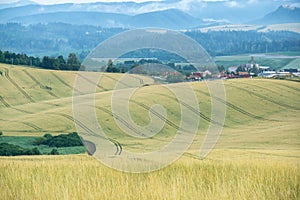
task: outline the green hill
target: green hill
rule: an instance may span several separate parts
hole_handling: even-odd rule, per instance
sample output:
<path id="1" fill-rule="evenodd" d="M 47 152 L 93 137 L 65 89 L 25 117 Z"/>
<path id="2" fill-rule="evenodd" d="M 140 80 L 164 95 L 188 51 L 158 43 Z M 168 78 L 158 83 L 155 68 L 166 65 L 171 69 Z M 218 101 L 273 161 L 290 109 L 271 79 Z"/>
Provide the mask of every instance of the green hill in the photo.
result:
<path id="1" fill-rule="evenodd" d="M 117 171 L 107 166 L 88 155 L 68 155 L 0 157 L 0 181 L 3 199 L 44 199 L 46 195 L 48 199 L 83 199 L 87 198 L 126 199 L 185 199 L 299 199 L 299 164 L 300 140 L 299 129 L 300 105 L 299 101 L 300 93 L 299 82 L 283 80 L 257 79 L 236 79 L 224 81 L 226 92 L 226 101 L 214 96 L 211 100 L 206 82 L 195 82 L 187 83 L 192 87 L 199 102 L 200 116 L 198 132 L 188 151 L 178 160 L 166 168 L 150 173 L 126 173 Z M 173 93 L 161 85 L 154 85 L 152 78 L 134 75 L 125 76 L 121 81 L 122 74 L 91 74 L 103 76 L 97 85 L 95 97 L 95 110 L 98 121 L 109 139 L 118 149 L 145 152 L 160 148 L 174 137 L 174 132 L 178 129 L 180 118 L 180 106 Z M 0 129 L 3 133 L 0 140 L 8 142 L 14 138 L 14 145 L 22 145 L 24 136 L 34 136 L 31 140 L 46 133 L 55 135 L 76 131 L 72 115 L 72 86 L 78 72 L 51 71 L 4 65 L 0 65 L 1 74 L 0 79 Z M 164 122 L 164 126 L 155 136 L 148 138 L 134 138 L 123 133 L 117 125 L 116 121 L 136 134 L 139 133 L 120 116 L 111 113 L 112 106 L 111 97 L 116 94 L 112 91 L 118 79 L 121 87 L 120 91 L 127 91 L 133 85 L 138 86 L 130 98 L 129 107 L 132 120 L 141 127 L 150 123 L 150 116 L 159 123 Z M 227 106 L 224 129 L 212 153 L 205 159 L 199 160 L 199 150 L 210 123 L 210 110 L 213 100 Z M 89 112 L 85 121 L 74 120 L 78 126 L 89 131 Z M 162 115 L 155 110 L 155 103 L 166 107 L 166 115 Z M 75 146 L 74 149 L 65 149 L 65 155 L 70 151 L 83 152 Z M 93 80 L 88 81 L 83 78 L 81 84 L 87 87 Z M 177 88 L 184 87 L 181 83 L 168 85 Z M 181 103 L 184 109 L 194 110 L 188 105 Z M 79 96 L 79 98 L 90 97 L 86 93 Z M 191 120 L 192 115 L 184 119 Z M 113 156 L 114 160 L 119 156 Z"/>
<path id="2" fill-rule="evenodd" d="M 298 131 L 299 127 L 298 120 L 300 116 L 299 89 L 299 83 L 281 80 L 253 79 L 224 80 L 226 90 L 227 102 L 220 102 L 227 105 L 225 124 L 222 135 L 216 148 L 227 149 L 299 149 L 299 138 Z M 124 147 L 132 150 L 143 148 L 147 145 L 146 149 L 157 148 L 157 140 L 168 141 L 177 130 L 180 122 L 180 105 L 173 93 L 161 85 L 152 85 L 153 80 L 148 77 L 129 75 L 121 81 L 122 74 L 98 74 L 102 77 L 96 87 L 95 109 L 98 120 L 105 133 L 114 139 L 122 143 Z M 0 125 L 2 133 L 7 136 L 20 135 L 28 135 L 39 136 L 49 132 L 55 134 L 71 132 L 76 131 L 72 115 L 72 88 L 78 72 L 52 71 L 21 67 L 14 67 L 7 65 L 0 65 L 1 76 L 0 81 L 1 86 L 0 91 Z M 131 116 L 134 122 L 141 126 L 147 125 L 150 121 L 148 109 L 155 104 L 159 104 L 165 107 L 167 111 L 167 120 L 165 125 L 159 133 L 151 139 L 134 139 L 122 132 L 114 120 L 111 113 L 111 98 L 113 94 L 112 90 L 118 80 L 122 88 L 128 88 L 132 85 L 143 86 L 147 83 L 148 87 L 139 87 L 131 97 L 129 105 Z M 210 97 L 207 86 L 204 82 L 194 82 L 188 84 L 193 88 L 198 99 L 201 113 L 198 133 L 190 152 L 196 151 L 201 144 L 208 128 L 210 116 Z M 126 125 L 126 121 L 119 119 L 120 124 Z M 182 85 L 177 83 L 176 87 Z M 83 79 L 87 84 L 88 80 Z"/>

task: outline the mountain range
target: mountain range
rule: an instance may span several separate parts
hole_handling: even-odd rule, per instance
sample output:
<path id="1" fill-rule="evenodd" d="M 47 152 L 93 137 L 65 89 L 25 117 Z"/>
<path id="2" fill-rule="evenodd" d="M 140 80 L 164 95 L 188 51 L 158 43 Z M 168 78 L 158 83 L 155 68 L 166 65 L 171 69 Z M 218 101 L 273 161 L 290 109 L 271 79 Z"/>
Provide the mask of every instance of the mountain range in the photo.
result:
<path id="1" fill-rule="evenodd" d="M 169 5 L 177 5 L 180 0 L 149 2 L 140 3 L 130 2 L 109 2 L 83 3 L 79 4 L 69 3 L 49 5 L 43 5 L 27 0 L 17 2 L 8 4 L 0 4 L 0 23 L 16 22 L 26 24 L 48 23 L 57 22 L 67 23 L 77 25 L 91 25 L 105 27 L 138 28 L 147 27 L 153 27 L 175 29 L 187 29 L 200 28 L 208 26 L 222 25 L 238 23 L 240 18 L 244 19 L 243 23 L 264 25 L 288 23 L 300 23 L 300 8 L 289 6 L 281 6 L 272 12 L 265 13 L 261 18 L 258 14 L 248 14 L 249 10 L 239 17 L 236 17 L 238 9 L 234 12 L 230 12 L 231 7 L 222 6 L 222 1 L 218 1 L 214 2 L 215 10 L 212 10 L 212 6 L 207 6 L 207 9 L 200 9 L 196 15 L 191 7 L 190 11 L 186 12 L 179 8 L 173 8 Z M 241 7 L 240 10 L 245 9 Z"/>

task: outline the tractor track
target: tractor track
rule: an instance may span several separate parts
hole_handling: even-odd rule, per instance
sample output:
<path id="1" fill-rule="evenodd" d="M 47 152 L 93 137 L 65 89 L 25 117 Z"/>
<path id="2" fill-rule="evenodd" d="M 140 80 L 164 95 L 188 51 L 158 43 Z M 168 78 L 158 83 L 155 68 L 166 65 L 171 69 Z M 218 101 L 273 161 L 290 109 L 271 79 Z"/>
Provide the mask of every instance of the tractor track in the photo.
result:
<path id="1" fill-rule="evenodd" d="M 34 114 L 31 112 L 27 111 L 17 108 L 14 107 L 9 104 L 8 103 L 1 95 L 0 97 L 0 102 L 7 108 L 9 108 L 23 113 L 30 114 Z"/>
<path id="2" fill-rule="evenodd" d="M 70 85 L 57 75 L 53 72 L 50 73 L 59 81 L 64 85 L 66 86 L 72 90 L 76 91 L 77 92 L 82 95 L 83 93 L 78 90 L 75 88 L 74 88 Z"/>
<path id="3" fill-rule="evenodd" d="M 0 102 L 6 107 L 10 107 L 10 106 L 5 99 L 1 96 L 0 97 Z"/>
<path id="4" fill-rule="evenodd" d="M 300 110 L 300 109 L 293 106 L 288 105 L 284 103 L 281 103 L 265 96 L 254 92 L 248 90 L 243 88 L 231 85 L 225 85 L 227 86 L 241 90 L 246 92 L 257 97 L 272 103 L 282 107 L 288 108 L 294 110 Z"/>
<path id="5" fill-rule="evenodd" d="M 26 70 L 23 70 L 23 71 L 27 76 L 31 78 L 33 82 L 34 82 L 38 85 L 39 85 L 41 89 L 47 88 L 42 84 L 33 76 Z M 47 93 L 48 93 L 53 97 L 58 98 L 60 98 L 51 91 L 47 90 L 46 89 Z"/>
<path id="6" fill-rule="evenodd" d="M 169 125 L 174 128 L 178 130 L 184 131 L 186 130 L 184 130 L 177 125 L 175 124 L 171 121 L 166 118 L 160 114 L 153 110 L 149 107 L 142 103 L 132 100 L 129 100 L 132 102 L 136 104 L 137 105 L 138 105 L 146 110 L 150 111 L 153 114 L 159 118 L 163 121 L 164 121 Z"/>
<path id="7" fill-rule="evenodd" d="M 141 78 L 131 75 L 128 76 L 130 76 L 138 80 L 139 80 L 141 85 L 144 85 L 144 80 Z"/>
<path id="8" fill-rule="evenodd" d="M 93 85 L 95 85 L 100 89 L 105 90 L 103 91 L 108 91 L 108 89 L 103 87 L 104 86 L 101 86 L 98 84 L 94 82 L 93 82 L 87 78 L 83 76 L 79 73 L 77 75 L 84 79 L 85 80 Z"/>
<path id="9" fill-rule="evenodd" d="M 112 116 L 122 123 L 124 125 L 135 133 L 139 135 L 145 136 L 145 135 L 136 129 L 125 120 L 121 117 L 113 113 L 109 110 L 105 108 L 97 106 L 96 107 L 96 108 Z"/>
<path id="10" fill-rule="evenodd" d="M 16 88 L 20 92 L 22 93 L 24 97 L 32 103 L 34 103 L 35 102 L 30 95 L 27 94 L 29 93 L 27 93 L 13 80 L 9 75 L 9 71 L 6 67 L 5 69 L 4 76 L 6 77 L 8 81 L 12 83 Z"/>
<path id="11" fill-rule="evenodd" d="M 300 89 L 286 84 L 282 83 L 284 81 L 280 80 L 278 81 L 283 81 L 279 84 L 282 85 L 283 85 L 283 86 L 296 91 L 299 92 L 300 92 Z M 299 83 L 299 81 L 290 80 L 286 79 L 285 81 L 290 81 Z"/>
<path id="12" fill-rule="evenodd" d="M 102 76 L 105 77 L 106 77 L 117 82 L 118 84 L 118 82 L 129 88 L 132 88 L 132 86 L 131 86 L 126 83 L 122 81 L 107 75 L 103 73 Z"/>
<path id="13" fill-rule="evenodd" d="M 197 115 L 201 116 L 199 117 L 210 123 L 220 126 L 226 127 L 225 124 L 222 124 L 213 120 L 191 106 L 184 102 L 176 99 L 168 95 L 164 94 L 159 94 L 162 96 L 164 96 L 170 99 L 178 101 L 178 103 L 181 103 L 182 105 L 190 110 Z"/>
<path id="14" fill-rule="evenodd" d="M 244 83 L 242 82 L 238 84 L 240 84 L 247 85 L 245 86 L 250 86 L 263 89 L 263 90 L 267 90 L 273 93 L 276 93 L 274 91 L 267 88 L 268 87 L 263 87 L 261 86 L 248 83 Z M 296 91 L 299 92 L 300 90 L 295 89 L 297 88 L 288 87 L 287 85 L 283 84 L 277 84 L 282 86 Z M 279 93 L 277 92 L 276 92 L 277 94 Z M 286 98 L 288 98 L 287 96 Z"/>
<path id="15" fill-rule="evenodd" d="M 0 121 L 13 122 L 15 122 L 23 124 L 34 129 L 34 132 L 45 132 L 47 131 L 43 131 L 43 129 L 32 123 L 28 122 L 16 121 L 17 120 L 13 121 L 8 120 L 0 119 Z"/>
<path id="16" fill-rule="evenodd" d="M 96 134 L 90 129 L 81 122 L 79 120 L 73 119 L 74 118 L 69 115 L 60 113 L 48 113 L 51 114 L 61 116 L 66 118 L 75 123 L 86 131 L 88 134 L 89 135 L 100 137 L 103 139 L 106 139 L 111 142 L 116 146 L 116 150 L 115 155 L 121 155 L 122 151 L 122 146 L 117 140 L 110 138 L 106 138 L 102 136 L 100 136 Z"/>
<path id="17" fill-rule="evenodd" d="M 242 114 L 251 118 L 259 120 L 263 120 L 274 121 L 274 120 L 265 119 L 265 118 L 255 115 L 247 111 L 240 108 L 229 102 L 217 97 L 211 95 L 205 92 L 198 90 L 194 90 L 200 93 L 201 94 L 203 94 L 216 100 L 224 104 L 233 110 L 234 110 Z"/>

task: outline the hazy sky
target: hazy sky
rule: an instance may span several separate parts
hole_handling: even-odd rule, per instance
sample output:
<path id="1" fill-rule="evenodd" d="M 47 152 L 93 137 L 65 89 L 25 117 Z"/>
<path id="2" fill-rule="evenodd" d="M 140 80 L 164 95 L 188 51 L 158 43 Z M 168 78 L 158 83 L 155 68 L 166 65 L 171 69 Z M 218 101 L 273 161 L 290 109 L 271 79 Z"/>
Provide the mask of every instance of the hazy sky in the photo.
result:
<path id="1" fill-rule="evenodd" d="M 112 0 L 32 0 L 32 1 L 42 4 L 57 4 L 69 2 L 70 3 L 80 3 L 97 2 L 112 2 Z M 0 3 L 7 3 L 16 2 L 20 0 L 0 0 Z M 143 2 L 148 1 L 150 0 L 128 0 L 126 1 Z M 113 0 L 113 2 L 122 2 L 125 0 Z"/>

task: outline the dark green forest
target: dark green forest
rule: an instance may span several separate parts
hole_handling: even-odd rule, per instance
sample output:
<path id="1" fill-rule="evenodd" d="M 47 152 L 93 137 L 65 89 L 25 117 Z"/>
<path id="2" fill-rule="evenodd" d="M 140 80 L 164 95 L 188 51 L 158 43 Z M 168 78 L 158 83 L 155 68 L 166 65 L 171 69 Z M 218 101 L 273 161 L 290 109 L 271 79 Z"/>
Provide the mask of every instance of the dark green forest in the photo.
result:
<path id="1" fill-rule="evenodd" d="M 110 37 L 126 30 L 121 28 L 104 28 L 95 26 L 79 25 L 75 25 L 60 23 L 39 24 L 29 25 L 23 25 L 15 23 L 9 23 L 7 24 L 0 24 L 0 49 L 3 51 L 9 51 L 42 57 L 46 55 L 52 57 L 57 57 L 60 55 L 67 56 L 71 52 L 75 52 L 79 60 L 83 61 L 87 54 L 101 42 Z M 205 33 L 195 30 L 184 33 L 194 39 L 206 49 L 210 55 L 215 56 L 243 54 L 246 53 L 260 53 L 286 51 L 300 51 L 300 34 L 288 31 L 271 31 L 267 32 L 249 31 L 210 31 Z"/>

